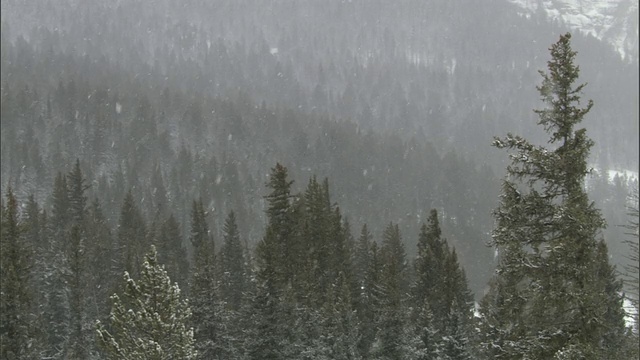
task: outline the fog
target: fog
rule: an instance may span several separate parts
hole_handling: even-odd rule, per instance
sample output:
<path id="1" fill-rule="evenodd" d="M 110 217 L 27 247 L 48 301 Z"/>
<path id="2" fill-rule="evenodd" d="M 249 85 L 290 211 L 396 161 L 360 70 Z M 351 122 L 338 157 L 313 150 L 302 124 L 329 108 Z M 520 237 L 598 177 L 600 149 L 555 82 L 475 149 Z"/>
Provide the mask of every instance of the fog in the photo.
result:
<path id="1" fill-rule="evenodd" d="M 554 149 L 534 110 L 545 108 L 538 90 L 550 59 L 549 47 L 568 31 L 579 68 L 578 84 L 587 83 L 580 94 L 582 107 L 593 99 L 594 106 L 579 125 L 594 142 L 587 164 L 594 169 L 584 180 L 584 187 L 608 224 L 597 236 L 606 240 L 610 262 L 622 270 L 629 262 L 628 234 L 630 195 L 638 185 L 639 144 L 637 6 L 594 1 L 583 15 L 567 0 L 563 7 L 541 9 L 526 1 L 401 0 L 305 1 L 187 0 L 183 1 L 1 0 L 2 100 L 0 184 L 4 205 L 10 192 L 16 196 L 21 222 L 38 217 L 42 230 L 28 232 L 36 278 L 48 278 L 60 265 L 50 260 L 67 251 L 72 225 L 73 211 L 62 217 L 59 189 L 71 186 L 72 177 L 78 175 L 79 206 L 69 197 L 67 205 L 95 223 L 81 234 L 89 255 L 85 270 L 99 264 L 114 271 L 86 281 L 96 299 L 84 317 L 106 319 L 110 306 L 109 298 L 122 274 L 116 259 L 125 242 L 135 242 L 138 266 L 152 243 L 173 280 L 189 295 L 199 251 L 193 240 L 196 203 L 200 204 L 219 267 L 229 239 L 229 215 L 233 212 L 236 224 L 245 280 L 259 284 L 260 246 L 273 230 L 273 180 L 279 166 L 285 167 L 290 184 L 288 222 L 298 222 L 291 232 L 309 242 L 315 226 L 328 232 L 317 239 L 340 238 L 348 249 L 348 267 L 357 266 L 357 245 L 365 224 L 373 242 L 385 249 L 395 226 L 406 258 L 407 280 L 415 277 L 422 224 L 433 224 L 433 209 L 447 249 L 456 255 L 472 301 L 478 302 L 486 294 L 500 256 L 491 245 L 497 222 L 494 211 L 500 206 L 509 153 L 492 146 L 493 138 L 517 133 L 536 145 Z M 314 267 L 326 266 L 336 282 L 312 291 L 339 291 L 337 253 L 324 253 L 312 242 L 299 246 L 318 256 Z M 52 283 L 36 281 L 33 303 L 53 303 Z M 227 269 L 217 273 L 219 285 L 235 273 Z M 373 341 L 347 351 L 353 354 L 375 345 Z M 64 306 L 74 309 L 73 298 L 62 294 Z M 241 347 L 227 338 L 226 353 Z M 54 336 L 45 343 L 72 346 Z M 66 321 L 44 317 L 43 322 L 50 325 Z M 313 214 L 313 200 L 325 210 Z M 84 355 L 100 358 L 93 348 Z M 59 318 L 74 317 L 62 309 Z M 45 248 L 49 255 L 36 255 Z"/>

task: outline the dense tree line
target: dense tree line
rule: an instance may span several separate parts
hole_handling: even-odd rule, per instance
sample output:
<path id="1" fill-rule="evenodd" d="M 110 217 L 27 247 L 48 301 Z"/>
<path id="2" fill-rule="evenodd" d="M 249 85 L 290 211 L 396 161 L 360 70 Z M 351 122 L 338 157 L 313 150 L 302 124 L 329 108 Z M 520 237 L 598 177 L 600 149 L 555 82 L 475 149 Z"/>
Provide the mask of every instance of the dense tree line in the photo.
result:
<path id="1" fill-rule="evenodd" d="M 293 4 L 280 0 L 249 4 L 226 0 L 190 1 L 184 5 L 165 0 L 155 1 L 153 6 L 130 2 L 118 3 L 39 0 L 27 5 L 20 0 L 7 0 L 2 4 L 5 39 L 15 41 L 22 36 L 39 49 L 53 53 L 71 51 L 84 57 L 81 68 L 88 68 L 92 62 L 106 59 L 125 66 L 136 79 L 152 80 L 157 90 L 169 85 L 191 95 L 202 93 L 225 97 L 240 90 L 258 102 L 351 120 L 363 129 L 398 132 L 405 138 L 418 133 L 439 148 L 455 144 L 458 153 L 473 157 L 497 133 L 514 126 L 531 133 L 535 141 L 544 141 L 544 135 L 533 130 L 535 118 L 529 110 L 535 106 L 535 90 L 527 85 L 536 81 L 534 69 L 545 66 L 540 55 L 558 34 L 566 31 L 561 25 L 549 23 L 543 14 L 531 17 L 523 16 L 518 7 L 505 0 L 469 4 L 466 0 L 424 2 L 420 0 L 328 2 L 303 1 Z M 637 59 L 623 59 L 607 45 L 589 36 L 575 34 L 574 44 L 583 54 L 582 62 L 586 65 L 582 76 L 592 87 L 593 98 L 599 105 L 585 122 L 600 147 L 594 150 L 594 159 L 604 167 L 634 166 L 638 160 L 636 108 L 638 81 Z M 503 164 L 487 160 L 484 152 L 473 161 L 490 162 L 497 171 Z"/>
<path id="2" fill-rule="evenodd" d="M 94 24 L 83 22 L 89 35 L 121 38 L 123 48 L 103 40 L 76 42 L 73 21 L 65 28 L 38 27 L 29 35 L 2 17 L 2 258 L 2 358 L 78 358 L 176 356 L 185 358 L 438 359 L 549 357 L 627 358 L 633 336 L 625 332 L 620 305 L 622 288 L 609 261 L 607 246 L 599 239 L 604 220 L 583 189 L 591 140 L 574 127 L 590 109 L 575 107 L 571 120 L 553 117 L 565 110 L 539 110 L 540 121 L 558 147 L 547 151 L 511 134 L 496 145 L 516 150 L 495 216 L 498 226 L 491 237 L 498 253 L 498 269 L 475 317 L 472 288 L 478 297 L 494 268 L 492 250 L 485 246 L 494 221 L 490 214 L 501 187 L 493 174 L 496 164 L 481 162 L 468 151 L 504 124 L 515 108 L 526 119 L 521 100 L 501 104 L 496 98 L 475 98 L 488 83 L 499 84 L 499 76 L 487 71 L 496 59 L 481 57 L 476 65 L 452 63 L 450 56 L 421 63 L 430 53 L 453 54 L 443 43 L 417 43 L 414 63 L 396 69 L 400 37 L 390 29 L 370 38 L 364 30 L 359 40 L 330 35 L 319 43 L 369 44 L 385 53 L 368 61 L 370 50 L 342 54 L 317 65 L 316 54 L 295 50 L 298 43 L 314 39 L 281 34 L 275 53 L 270 32 L 245 39 L 206 41 L 200 24 L 176 21 L 169 32 L 179 49 L 139 39 L 132 43 L 119 32 L 143 24 L 122 8 L 104 7 L 119 14 L 121 28 L 104 16 Z M 618 176 L 612 186 L 604 173 L 587 183 L 611 225 L 626 223 L 624 204 L 630 183 Z M 504 120 L 490 126 L 466 126 L 456 104 L 461 98 L 473 104 L 466 111 Z M 555 104 L 555 80 L 579 94 L 549 69 L 540 91 L 549 106 Z M 3 10 L 30 12 L 37 19 L 46 1 L 24 8 L 3 0 Z M 456 3 L 422 11 L 436 18 L 456 11 Z M 234 10 L 253 19 L 257 10 L 228 3 Z M 443 141 L 464 127 L 463 141 Z M 175 344 L 166 341 L 167 328 L 176 331 Z M 324 9 L 335 16 L 342 5 L 331 4 Z M 547 324 L 559 319 L 564 321 L 551 333 Z M 154 51 L 159 61 L 151 63 L 145 53 Z M 522 53 L 518 68 L 534 55 Z M 401 130 L 389 130 L 391 123 L 407 125 Z M 54 12 L 51 23 L 69 15 Z M 384 78 L 391 68 L 400 80 Z M 587 327 L 579 313 L 595 320 Z M 73 11 L 93 11 L 80 4 Z M 423 129 L 416 125 L 429 113 Z M 98 319 L 99 343 L 93 333 Z"/>
<path id="3" fill-rule="evenodd" d="M 220 240 L 226 215 L 233 210 L 250 246 L 255 246 L 262 233 L 265 216 L 261 210 L 263 199 L 258 189 L 269 171 L 268 164 L 283 161 L 296 176 L 307 177 L 311 171 L 334 180 L 334 189 L 355 227 L 369 222 L 371 231 L 381 232 L 386 221 L 393 219 L 405 232 L 416 233 L 429 208 L 438 208 L 443 215 L 442 226 L 451 233 L 450 239 L 462 250 L 459 254 L 472 270 L 473 289 L 480 290 L 491 270 L 492 254 L 485 244 L 491 225 L 490 211 L 498 191 L 490 168 L 463 157 L 453 149 L 440 150 L 420 136 L 405 140 L 397 134 L 386 135 L 363 130 L 350 121 L 336 121 L 317 114 L 254 103 L 242 94 L 228 98 L 215 98 L 200 94 L 191 95 L 174 87 L 152 87 L 149 83 L 125 78 L 126 70 L 108 62 L 89 63 L 87 69 L 78 68 L 78 59 L 62 54 L 41 52 L 26 42 L 4 43 L 2 114 L 2 179 L 4 188 L 11 186 L 20 200 L 32 194 L 45 209 L 54 204 L 51 189 L 58 172 L 67 172 L 79 158 L 88 186 L 87 197 L 100 201 L 102 214 L 112 229 L 121 218 L 121 205 L 125 198 L 138 205 L 140 213 L 151 222 L 164 223 L 167 215 L 172 214 L 182 237 L 187 239 L 189 215 L 192 199 L 201 199 L 213 232 Z M 47 58 L 28 70 L 51 74 L 55 79 L 49 82 L 43 77 L 18 76 L 24 57 Z M 188 242 L 184 251 L 192 254 L 193 246 Z M 413 254 L 416 239 L 408 239 Z M 119 237 L 138 236 L 124 232 Z"/>
<path id="4" fill-rule="evenodd" d="M 257 190 L 268 172 L 268 165 L 280 161 L 287 164 L 294 175 L 304 178 L 312 172 L 333 179 L 333 188 L 355 227 L 368 223 L 373 232 L 382 232 L 382 224 L 392 219 L 407 233 L 417 233 L 430 208 L 437 208 L 443 216 L 442 224 L 459 250 L 460 259 L 468 269 L 470 284 L 476 293 L 482 290 L 494 264 L 492 253 L 486 246 L 492 224 L 490 212 L 500 189 L 491 166 L 464 153 L 456 144 L 440 147 L 419 132 L 408 138 L 400 133 L 380 134 L 348 121 L 338 121 L 323 114 L 254 102 L 248 94 L 241 92 L 214 97 L 165 82 L 162 71 L 149 68 L 148 77 L 135 76 L 135 71 L 102 57 L 79 57 L 70 52 L 23 39 L 13 41 L 2 31 L 2 48 L 2 174 L 3 192 L 10 184 L 19 199 L 26 200 L 31 193 L 45 208 L 51 205 L 51 185 L 59 171 L 65 172 L 79 158 L 89 185 L 89 198 L 99 198 L 102 213 L 112 228 L 120 218 L 120 205 L 129 189 L 141 189 L 132 192 L 133 200 L 140 203 L 140 210 L 148 219 L 173 212 L 183 238 L 188 237 L 188 216 L 192 199 L 201 197 L 214 233 L 220 240 L 226 214 L 235 210 L 239 225 L 252 247 L 260 237 L 264 221 L 261 193 Z M 619 176 L 612 188 L 606 174 L 599 174 L 588 185 L 610 224 L 626 223 L 625 198 L 628 191 L 628 180 Z M 619 242 L 608 241 L 616 263 L 623 264 L 625 249 Z M 623 237 L 623 229 L 610 225 L 606 231 L 608 240 Z M 409 254 L 415 254 L 415 239 L 408 238 Z M 188 242 L 185 251 L 193 252 Z"/>
<path id="5" fill-rule="evenodd" d="M 72 171 L 56 177 L 60 207 L 53 208 L 50 220 L 34 199 L 25 213 L 20 215 L 18 202 L 10 188 L 2 207 L 3 275 L 3 300 L 3 327 L 3 358 L 100 358 L 101 351 L 113 358 L 149 358 L 173 356 L 206 358 L 274 358 L 404 358 L 425 352 L 436 354 L 471 354 L 473 298 L 455 252 L 441 235 L 438 213 L 433 209 L 419 236 L 419 255 L 413 262 L 408 259 L 398 224 L 389 223 L 378 245 L 364 224 L 357 242 L 348 222 L 330 196 L 328 181 L 319 182 L 312 176 L 304 192 L 292 194 L 287 168 L 279 164 L 271 171 L 266 199 L 268 225 L 253 254 L 241 239 L 234 211 L 229 213 L 225 222 L 222 248 L 217 252 L 201 201 L 193 201 L 190 223 L 190 240 L 194 247 L 193 259 L 188 258 L 178 232 L 172 231 L 173 215 L 161 222 L 145 220 L 129 192 L 122 201 L 120 221 L 113 235 L 105 225 L 99 202 L 87 205 L 85 179 L 77 161 Z M 89 333 L 98 318 L 100 348 Z M 66 219 L 68 227 L 58 227 L 52 219 Z M 437 292 L 435 279 L 446 285 L 447 291 Z M 155 253 L 157 247 L 164 249 L 165 255 Z M 43 277 L 47 280 L 39 287 L 36 282 Z M 42 239 L 30 237 L 42 233 Z M 174 238 L 168 244 L 164 237 Z"/>
<path id="6" fill-rule="evenodd" d="M 31 196 L 22 214 L 12 188 L 8 188 L 2 208 L 2 326 L 0 336 L 3 358 L 84 358 L 143 359 L 153 358 L 216 359 L 460 359 L 483 358 L 624 359 L 637 357 L 637 332 L 625 327 L 622 284 L 609 260 L 607 246 L 599 235 L 606 222 L 584 189 L 589 151 L 594 144 L 583 129 L 575 129 L 594 104 L 579 107 L 583 85 L 574 85 L 579 73 L 568 33 L 550 48 L 551 56 L 539 90 L 546 107 L 536 112 L 553 148 L 538 147 L 517 134 L 495 139 L 494 146 L 514 150 L 503 182 L 500 205 L 494 212 L 496 223 L 492 238 L 500 261 L 478 311 L 455 249 L 443 238 L 439 214 L 434 208 L 419 230 L 415 259 L 408 259 L 399 224 L 391 222 L 384 228 L 380 241 L 374 241 L 365 223 L 356 240 L 349 221 L 331 198 L 328 179 L 319 182 L 313 175 L 302 192 L 294 193 L 287 167 L 277 163 L 268 176 L 265 199 L 266 227 L 253 252 L 242 241 L 233 210 L 224 219 L 222 248 L 217 252 L 202 200 L 192 200 L 189 237 L 194 252 L 189 256 L 176 219 L 161 204 L 150 222 L 140 210 L 130 189 L 123 198 L 115 236 L 110 234 L 97 200 L 88 205 L 88 186 L 78 159 L 67 174 L 57 173 L 53 184 L 51 218 Z M 113 292 L 110 314 L 106 315 L 105 293 Z M 87 336 L 97 318 L 97 342 Z M 117 273 L 124 273 L 124 284 L 112 280 Z M 637 222 L 632 218 L 629 227 L 634 235 Z"/>

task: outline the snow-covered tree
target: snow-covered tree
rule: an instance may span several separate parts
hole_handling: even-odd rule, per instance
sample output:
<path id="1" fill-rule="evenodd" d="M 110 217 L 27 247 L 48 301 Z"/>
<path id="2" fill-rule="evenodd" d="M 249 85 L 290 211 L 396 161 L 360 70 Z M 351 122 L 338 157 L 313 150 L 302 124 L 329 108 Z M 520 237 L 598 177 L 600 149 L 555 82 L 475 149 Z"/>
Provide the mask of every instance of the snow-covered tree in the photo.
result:
<path id="1" fill-rule="evenodd" d="M 140 279 L 136 281 L 125 271 L 124 278 L 125 284 L 124 297 L 114 294 L 111 298 L 113 303 L 108 326 L 98 321 L 96 325 L 99 345 L 103 348 L 108 359 L 128 360 L 195 359 L 196 354 L 193 329 L 188 328 L 191 310 L 186 300 L 182 299 L 178 285 L 172 283 L 164 267 L 158 263 L 156 248 L 152 246 L 141 268 Z"/>
<path id="2" fill-rule="evenodd" d="M 32 257 L 31 250 L 27 245 L 23 236 L 23 229 L 19 216 L 17 201 L 10 187 L 6 194 L 7 201 L 6 208 L 1 204 L 0 253 L 0 356 L 4 359 L 17 359 L 30 358 L 33 354 L 32 346 L 34 342 L 34 330 L 33 317 L 31 310 L 33 295 L 29 285 L 31 275 L 30 262 Z"/>
<path id="3" fill-rule="evenodd" d="M 547 73 L 540 71 L 544 81 L 538 89 L 546 108 L 536 111 L 540 124 L 550 136 L 549 143 L 552 148 L 534 145 L 522 137 L 509 134 L 505 139 L 495 139 L 496 148 L 514 150 L 502 189 L 501 202 L 494 214 L 497 222 L 493 235 L 493 243 L 501 256 L 492 288 L 481 305 L 483 344 L 487 357 L 498 359 L 545 358 L 580 358 L 591 359 L 614 358 L 624 332 L 621 308 L 620 284 L 613 275 L 613 268 L 609 265 L 606 247 L 598 237 L 606 224 L 600 212 L 589 199 L 584 188 L 588 157 L 593 141 L 587 137 L 585 129 L 574 129 L 593 106 L 590 100 L 585 107 L 580 107 L 580 95 L 585 84 L 574 86 L 580 69 L 574 63 L 575 54 L 570 45 L 570 34 L 565 34 L 550 48 L 551 56 Z"/>

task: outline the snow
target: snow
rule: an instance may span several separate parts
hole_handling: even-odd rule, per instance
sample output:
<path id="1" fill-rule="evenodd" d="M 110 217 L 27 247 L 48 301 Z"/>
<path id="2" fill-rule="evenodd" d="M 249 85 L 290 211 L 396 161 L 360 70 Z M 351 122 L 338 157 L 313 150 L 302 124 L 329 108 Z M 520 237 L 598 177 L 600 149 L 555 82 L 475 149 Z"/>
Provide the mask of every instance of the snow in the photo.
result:
<path id="1" fill-rule="evenodd" d="M 626 326 L 631 328 L 635 328 L 635 316 L 637 315 L 638 311 L 638 310 L 634 305 L 630 299 L 624 298 L 623 303 L 623 310 L 624 308 L 626 314 L 625 319 L 625 324 Z"/>
<path id="2" fill-rule="evenodd" d="M 585 34 L 590 34 L 596 38 L 610 43 L 622 57 L 629 56 L 638 60 L 638 0 L 546 0 L 541 2 L 537 0 L 509 0 L 531 13 L 535 12 L 541 3 L 547 16 L 551 20 L 560 21 L 570 28 L 579 30 Z"/>
<path id="3" fill-rule="evenodd" d="M 606 174 L 608 180 L 612 185 L 616 176 L 623 178 L 626 178 L 628 182 L 635 181 L 639 180 L 639 174 L 637 170 L 625 169 L 611 169 L 603 170 L 592 166 L 594 173 L 599 175 Z"/>
<path id="4" fill-rule="evenodd" d="M 624 170 L 608 170 L 607 172 L 609 181 L 612 182 L 616 176 L 623 177 L 625 177 L 630 181 L 634 179 L 638 180 L 638 175 L 639 175 L 637 171 L 635 171 L 627 169 L 622 169 Z"/>

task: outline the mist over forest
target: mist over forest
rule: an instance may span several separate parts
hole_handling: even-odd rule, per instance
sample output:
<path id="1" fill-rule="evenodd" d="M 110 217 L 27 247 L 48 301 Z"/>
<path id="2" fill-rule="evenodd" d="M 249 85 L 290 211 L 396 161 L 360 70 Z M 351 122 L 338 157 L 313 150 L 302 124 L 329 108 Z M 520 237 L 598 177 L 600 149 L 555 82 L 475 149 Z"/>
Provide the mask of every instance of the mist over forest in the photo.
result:
<path id="1" fill-rule="evenodd" d="M 174 308 L 187 319 L 187 307 L 194 313 L 173 339 L 200 353 L 173 353 L 177 358 L 228 359 L 416 359 L 517 358 L 517 349 L 495 354 L 478 330 L 508 340 L 528 338 L 527 331 L 551 328 L 542 323 L 505 336 L 481 309 L 497 303 L 506 259 L 500 216 L 509 203 L 509 185 L 524 160 L 500 148 L 525 149 L 493 142 L 515 134 L 552 152 L 560 148 L 539 123 L 541 110 L 550 105 L 541 94 L 552 44 L 571 29 L 538 13 L 527 14 L 508 0 L 467 1 L 369 0 L 171 1 L 1 0 L 1 84 L 0 187 L 3 215 L 3 274 L 18 274 L 2 287 L 15 286 L 19 307 L 4 299 L 2 312 L 25 313 L 40 328 L 35 335 L 22 328 L 9 337 L 13 322 L 3 319 L 3 358 L 149 358 L 149 351 L 111 357 L 110 337 L 133 319 L 107 325 L 112 310 L 111 295 L 136 293 L 121 279 L 125 269 L 133 282 L 156 281 L 160 289 L 190 301 Z M 637 239 L 637 213 L 629 216 L 629 207 L 637 209 L 639 142 L 638 58 L 621 56 L 610 44 L 572 30 L 570 40 L 579 72 L 575 86 L 585 83 L 574 106 L 592 107 L 575 127 L 576 146 L 586 150 L 570 160 L 594 170 L 580 174 L 581 189 L 567 188 L 588 197 L 575 220 L 595 226 L 591 251 L 609 298 L 596 300 L 618 309 L 621 293 L 637 294 L 637 280 L 621 285 L 629 266 L 629 239 Z M 589 336 L 610 341 L 606 349 L 579 350 L 597 357 L 638 340 L 621 333 Z M 543 345 L 531 358 L 573 357 L 567 347 L 552 353 Z M 29 350 L 7 350 L 15 333 L 25 337 Z M 162 288 L 160 263 L 180 290 Z M 557 179 L 543 178 L 529 189 L 535 195 Z M 607 312 L 610 327 L 620 326 L 621 313 Z M 582 127 L 594 145 L 580 143 Z M 543 170 L 560 165 L 541 161 Z M 541 245 L 527 243 L 525 254 Z M 545 308 L 534 301 L 526 310 Z M 549 201 L 549 210 L 566 200 Z M 535 220 L 541 210 L 526 214 Z M 525 224 L 534 235 L 535 225 Z"/>

